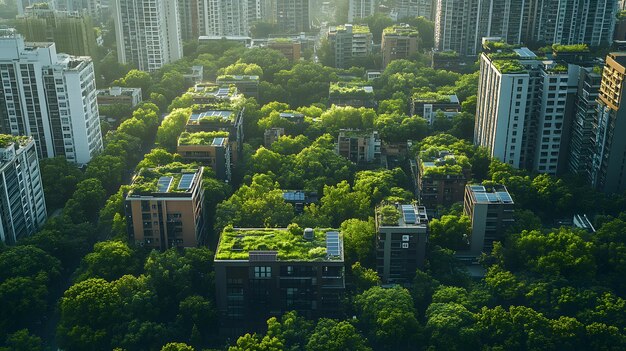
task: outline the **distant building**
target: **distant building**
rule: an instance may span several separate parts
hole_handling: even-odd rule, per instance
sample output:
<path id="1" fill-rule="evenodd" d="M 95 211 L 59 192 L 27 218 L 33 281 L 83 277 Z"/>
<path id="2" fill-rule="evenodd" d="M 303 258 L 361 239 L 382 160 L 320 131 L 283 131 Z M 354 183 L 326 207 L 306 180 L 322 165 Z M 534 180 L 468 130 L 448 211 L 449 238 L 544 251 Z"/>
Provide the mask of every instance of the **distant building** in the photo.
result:
<path id="1" fill-rule="evenodd" d="M 99 106 L 105 106 L 119 104 L 127 105 L 131 107 L 135 107 L 142 102 L 142 92 L 141 88 L 131 88 L 114 86 L 107 89 L 101 89 L 97 90 L 97 102 Z"/>
<path id="2" fill-rule="evenodd" d="M 505 186 L 501 185 L 488 186 L 478 185 L 466 185 L 464 205 L 464 214 L 470 218 L 472 227 L 472 232 L 470 240 L 470 248 L 468 254 L 475 257 L 480 256 L 482 252 L 490 253 L 493 247 L 494 241 L 501 241 L 504 237 L 506 228 L 514 222 L 514 203 Z"/>
<path id="3" fill-rule="evenodd" d="M 428 218 L 425 207 L 412 204 L 397 204 L 393 205 L 381 205 L 376 210 L 376 228 L 377 232 L 376 247 L 377 271 L 384 284 L 397 283 L 411 283 L 418 268 L 423 268 L 425 257 L 426 245 L 428 241 Z"/>
<path id="4" fill-rule="evenodd" d="M 281 136 L 285 135 L 285 129 L 283 128 L 278 127 L 275 127 L 267 129 L 264 132 L 264 144 L 266 147 L 270 147 L 272 143 L 273 143 L 278 140 Z"/>
<path id="5" fill-rule="evenodd" d="M 196 40 L 201 35 L 207 35 L 208 17 L 208 2 L 204 0 L 178 0 L 178 7 L 181 38 L 184 41 L 189 41 Z"/>
<path id="6" fill-rule="evenodd" d="M 218 0 L 212 0 L 207 2 L 208 19 L 206 35 L 219 36 L 245 36 L 249 35 L 248 8 L 248 1 Z"/>
<path id="7" fill-rule="evenodd" d="M 572 223 L 575 228 L 583 229 L 588 232 L 590 233 L 594 233 L 597 231 L 596 230 L 591 222 L 588 218 L 586 214 L 575 214 L 573 218 Z"/>
<path id="8" fill-rule="evenodd" d="M 183 56 L 178 7 L 178 1 L 158 0 L 112 0 L 117 47 L 118 61 L 123 64 L 129 64 L 140 70 L 152 72 L 160 68 L 164 65 L 178 60 Z"/>
<path id="9" fill-rule="evenodd" d="M 329 43 L 334 56 L 335 68 L 348 68 L 352 66 L 352 59 L 365 58 L 372 53 L 372 34 L 367 26 L 348 24 L 329 28 L 328 37 Z"/>
<path id="10" fill-rule="evenodd" d="M 246 47 L 250 47 L 252 40 L 251 36 L 245 35 L 202 35 L 198 37 L 198 42 L 201 44 L 210 44 L 218 42 L 225 41 L 231 42 L 240 43 L 246 46 Z"/>
<path id="11" fill-rule="evenodd" d="M 238 329 L 247 324 L 263 325 L 270 316 L 281 315 L 285 312 L 294 310 L 306 318 L 330 317 L 339 316 L 342 296 L 345 290 L 345 282 L 343 240 L 339 232 L 305 228 L 305 234 L 295 236 L 286 229 L 225 229 L 221 234 L 214 259 L 217 309 L 222 314 L 222 327 Z"/>
<path id="12" fill-rule="evenodd" d="M 318 198 L 316 193 L 306 192 L 302 190 L 286 190 L 282 192 L 284 201 L 292 205 L 296 214 L 299 214 L 303 213 L 305 206 L 317 202 Z"/>
<path id="13" fill-rule="evenodd" d="M 344 106 L 375 108 L 377 106 L 374 94 L 373 87 L 362 82 L 331 82 L 329 88 L 329 105 Z"/>
<path id="14" fill-rule="evenodd" d="M 231 177 L 231 151 L 228 137 L 229 133 L 225 131 L 219 131 L 215 132 L 197 132 L 193 133 L 183 132 L 178 140 L 177 153 L 185 160 L 202 164 L 210 167 L 214 171 L 217 178 L 223 180 L 230 181 Z"/>
<path id="15" fill-rule="evenodd" d="M 190 88 L 188 92 L 184 93 L 191 96 L 193 104 L 198 105 L 216 103 L 222 101 L 235 101 L 239 96 L 237 88 L 233 85 L 222 85 L 204 82 L 205 83 L 199 83 Z"/>
<path id="16" fill-rule="evenodd" d="M 22 34 L 27 42 L 54 42 L 58 51 L 72 55 L 81 56 L 96 56 L 96 40 L 94 30 L 94 25 L 89 17 L 77 11 L 72 12 L 55 10 L 50 7 L 48 3 L 39 3 L 34 5 L 28 6 L 25 10 L 24 15 L 18 16 L 15 22 L 16 29 Z"/>
<path id="17" fill-rule="evenodd" d="M 190 70 L 190 73 L 186 74 L 183 75 L 186 84 L 190 85 L 194 85 L 202 82 L 204 78 L 204 67 L 201 65 L 195 65 L 197 66 L 192 66 Z"/>
<path id="18" fill-rule="evenodd" d="M 7 244 L 14 244 L 19 240 L 35 233 L 45 222 L 47 215 L 45 201 L 35 143 L 32 137 L 6 135 L 0 133 L 0 185 L 0 234 L 0 240 Z"/>
<path id="19" fill-rule="evenodd" d="M 424 17 L 432 22 L 434 19 L 437 1 L 429 0 L 395 0 L 394 5 L 394 16 L 396 21 L 400 21 L 407 18 Z"/>
<path id="20" fill-rule="evenodd" d="M 356 130 L 340 130 L 337 141 L 336 150 L 337 154 L 355 163 L 374 163 L 380 160 L 381 154 L 381 141 L 377 132 L 363 132 Z"/>
<path id="21" fill-rule="evenodd" d="M 420 116 L 427 120 L 429 124 L 433 123 L 438 112 L 441 113 L 447 118 L 451 119 L 456 115 L 461 112 L 461 106 L 458 97 L 455 95 L 448 95 L 436 93 L 415 93 L 411 99 L 410 114 L 412 116 Z"/>
<path id="22" fill-rule="evenodd" d="M 11 30 L 1 30 L 0 35 L 0 71 L 3 87 L 0 91 L 0 132 L 15 135 L 28 135 L 34 137 L 38 156 L 44 158 L 64 156 L 68 161 L 82 165 L 87 163 L 102 150 L 103 146 L 96 95 L 94 67 L 90 57 L 81 57 L 57 54 L 55 43 L 25 43 L 22 37 Z"/>
<path id="23" fill-rule="evenodd" d="M 396 25 L 384 29 L 382 35 L 382 40 L 381 47 L 383 64 L 382 68 L 385 69 L 390 62 L 397 59 L 409 59 L 418 52 L 418 33 L 417 29 L 408 25 Z"/>
<path id="24" fill-rule="evenodd" d="M 194 113 L 189 118 L 186 128 L 187 132 L 213 132 L 224 131 L 228 133 L 228 142 L 230 146 L 231 154 L 231 163 L 234 167 L 238 162 L 241 156 L 244 135 L 243 132 L 243 111 L 229 110 L 207 110 L 202 112 Z"/>
<path id="25" fill-rule="evenodd" d="M 373 15 L 375 11 L 376 5 L 376 0 L 349 0 L 348 17 L 348 22 L 353 23 L 355 19 L 362 19 Z"/>
<path id="26" fill-rule="evenodd" d="M 382 74 L 382 72 L 377 70 L 368 70 L 366 73 L 366 77 L 368 82 L 378 79 Z"/>
<path id="27" fill-rule="evenodd" d="M 233 85 L 237 87 L 238 92 L 242 94 L 247 97 L 252 97 L 258 99 L 259 95 L 258 89 L 260 80 L 259 76 L 253 75 L 224 75 L 217 77 L 216 83 L 219 85 L 227 85 L 225 86 Z"/>
<path id="28" fill-rule="evenodd" d="M 195 247 L 202 242 L 205 229 L 205 221 L 203 207 L 204 191 L 202 187 L 203 168 L 184 170 L 171 170 L 166 166 L 150 169 L 142 169 L 133 179 L 130 190 L 125 199 L 125 210 L 127 221 L 129 241 L 138 245 L 163 250 L 176 247 Z"/>
<path id="29" fill-rule="evenodd" d="M 300 61 L 301 55 L 301 45 L 300 41 L 293 40 L 285 38 L 276 38 L 274 39 L 270 39 L 267 44 L 268 48 L 279 51 L 288 59 L 292 62 Z"/>
<path id="30" fill-rule="evenodd" d="M 435 155 L 427 155 L 423 153 L 418 157 L 415 169 L 412 168 L 416 182 L 417 194 L 421 204 L 434 211 L 440 206 L 450 206 L 455 203 L 463 201 L 465 193 L 465 186 L 467 182 L 471 177 L 471 167 L 466 157 L 457 157 L 451 153 L 446 151 L 442 151 Z"/>
<path id="31" fill-rule="evenodd" d="M 307 32 L 311 29 L 310 4 L 310 0 L 276 0 L 276 22 L 281 33 L 294 33 Z"/>

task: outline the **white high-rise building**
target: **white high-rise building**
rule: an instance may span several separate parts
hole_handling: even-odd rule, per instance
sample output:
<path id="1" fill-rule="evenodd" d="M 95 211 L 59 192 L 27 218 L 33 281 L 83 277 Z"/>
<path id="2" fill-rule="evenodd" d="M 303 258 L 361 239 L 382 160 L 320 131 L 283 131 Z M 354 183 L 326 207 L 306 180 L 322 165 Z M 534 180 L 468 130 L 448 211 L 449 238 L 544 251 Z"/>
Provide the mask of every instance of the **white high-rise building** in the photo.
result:
<path id="1" fill-rule="evenodd" d="M 349 0 L 348 22 L 351 23 L 356 19 L 361 19 L 373 15 L 375 10 L 375 0 Z"/>
<path id="2" fill-rule="evenodd" d="M 248 11 L 248 1 L 243 0 L 208 0 L 208 18 L 207 35 L 226 36 L 248 36 L 249 32 Z"/>
<path id="3" fill-rule="evenodd" d="M 47 214 L 35 142 L 31 137 L 0 134 L 0 241 L 11 244 L 24 237 L 31 235 L 44 224 Z"/>
<path id="4" fill-rule="evenodd" d="M 91 58 L 57 54 L 54 43 L 24 43 L 23 38 L 12 30 L 0 31 L 0 73 L 2 88 L 0 92 L 0 132 L 8 134 L 32 136 L 36 143 L 38 155 L 43 158 L 61 156 L 78 164 L 85 164 L 103 149 L 97 102 L 94 70 Z"/>
<path id="5" fill-rule="evenodd" d="M 179 21 L 178 0 L 113 0 L 113 13 L 117 43 L 118 62 L 125 64 L 129 63 L 141 70 L 148 71 L 154 71 L 166 64 L 182 58 L 182 46 L 181 33 Z"/>

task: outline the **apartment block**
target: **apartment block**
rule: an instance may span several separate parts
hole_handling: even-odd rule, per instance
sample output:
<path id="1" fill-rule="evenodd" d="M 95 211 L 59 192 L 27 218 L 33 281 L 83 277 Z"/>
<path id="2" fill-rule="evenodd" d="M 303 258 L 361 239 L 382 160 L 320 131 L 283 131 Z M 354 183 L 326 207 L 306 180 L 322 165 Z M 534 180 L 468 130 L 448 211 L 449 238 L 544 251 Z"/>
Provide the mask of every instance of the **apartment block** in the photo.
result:
<path id="1" fill-rule="evenodd" d="M 267 45 L 268 48 L 279 51 L 288 59 L 292 62 L 296 62 L 300 60 L 301 56 L 301 52 L 302 48 L 300 40 L 294 40 L 286 38 L 275 38 L 273 39 L 269 39 Z"/>
<path id="2" fill-rule="evenodd" d="M 219 110 L 208 109 L 201 112 L 192 113 L 186 125 L 186 131 L 191 133 L 202 132 L 226 132 L 228 144 L 230 148 L 230 158 L 232 166 L 236 166 L 241 156 L 244 135 L 243 132 L 243 115 L 244 111 L 228 110 L 225 109 Z M 210 105 L 204 108 L 210 108 Z"/>
<path id="3" fill-rule="evenodd" d="M 311 0 L 276 0 L 276 22 L 282 34 L 283 33 L 293 33 L 308 32 L 311 28 L 310 4 Z"/>
<path id="4" fill-rule="evenodd" d="M 113 86 L 107 89 L 97 89 L 97 102 L 99 106 L 106 106 L 119 104 L 126 105 L 133 107 L 137 106 L 138 104 L 142 102 L 142 92 L 141 88 L 133 88 Z"/>
<path id="5" fill-rule="evenodd" d="M 376 209 L 376 227 L 377 233 L 376 246 L 377 271 L 384 284 L 394 284 L 411 283 L 418 268 L 423 268 L 425 257 L 426 245 L 428 241 L 428 218 L 425 207 L 412 204 L 397 204 L 383 204 Z"/>
<path id="6" fill-rule="evenodd" d="M 208 18 L 206 35 L 213 36 L 245 36 L 249 35 L 249 29 L 250 25 L 248 15 L 248 5 L 249 1 L 219 0 L 207 0 L 208 8 L 207 7 Z"/>
<path id="7" fill-rule="evenodd" d="M 209 14 L 208 12 L 209 6 L 208 7 L 209 0 L 178 0 L 178 8 L 181 40 L 186 41 L 196 41 L 200 35 L 207 35 L 208 18 Z"/>
<path id="8" fill-rule="evenodd" d="M 138 245 L 163 250 L 176 247 L 194 247 L 202 243 L 205 232 L 205 221 L 203 207 L 204 191 L 202 187 L 203 168 L 191 169 L 181 169 L 177 163 L 173 165 L 147 169 L 143 169 L 134 176 L 131 188 L 125 199 L 125 211 L 128 229 L 129 241 Z"/>
<path id="9" fill-rule="evenodd" d="M 401 21 L 408 18 L 423 17 L 431 21 L 434 20 L 435 13 L 434 10 L 436 10 L 436 1 L 432 0 L 395 0 L 394 5 L 391 12 L 390 17 L 396 21 Z"/>
<path id="10" fill-rule="evenodd" d="M 348 24 L 339 26 L 329 28 L 328 37 L 329 42 L 334 55 L 335 68 L 351 68 L 353 59 L 364 58 L 371 54 L 372 50 L 372 35 L 367 26 Z"/>
<path id="11" fill-rule="evenodd" d="M 35 233 L 45 222 L 47 214 L 35 142 L 32 137 L 6 135 L 8 134 L 0 134 L 0 240 L 7 244 L 14 244 L 19 240 Z"/>
<path id="12" fill-rule="evenodd" d="M 429 124 L 433 123 L 438 113 L 443 114 L 446 118 L 451 119 L 461 112 L 461 106 L 458 97 L 455 95 L 447 95 L 431 92 L 427 93 L 416 93 L 412 96 L 410 104 L 410 116 L 419 116 L 427 120 Z"/>
<path id="13" fill-rule="evenodd" d="M 217 309 L 222 315 L 224 328 L 237 329 L 249 324 L 263 326 L 270 316 L 281 315 L 285 312 L 295 310 L 301 315 L 308 318 L 330 317 L 337 316 L 340 311 L 340 302 L 345 289 L 345 280 L 343 242 L 342 235 L 338 231 L 307 228 L 303 231 L 277 228 L 267 229 L 238 229 L 226 228 L 221 234 L 214 259 Z"/>
<path id="14" fill-rule="evenodd" d="M 418 47 L 418 33 L 416 29 L 411 27 L 408 25 L 397 25 L 386 28 L 383 30 L 381 47 L 383 63 L 383 69 L 385 69 L 390 62 L 397 59 L 408 59 L 417 53 Z"/>
<path id="15" fill-rule="evenodd" d="M 595 134 L 591 164 L 590 176 L 591 184 L 597 189 L 606 193 L 623 193 L 626 189 L 626 175 L 624 171 L 626 164 L 626 140 L 623 136 L 626 131 L 626 108 L 623 95 L 626 72 L 626 53 L 610 53 L 606 58 L 601 83 L 599 97 L 597 101 L 597 116 L 594 122 Z"/>
<path id="16" fill-rule="evenodd" d="M 15 21 L 15 26 L 19 33 L 23 35 L 26 41 L 31 42 L 54 42 L 58 51 L 72 55 L 81 56 L 96 56 L 96 45 L 97 47 L 92 21 L 89 17 L 80 12 L 59 11 L 53 9 L 46 3 L 42 3 L 27 7 L 23 15 L 17 17 Z"/>
<path id="17" fill-rule="evenodd" d="M 231 151 L 228 137 L 229 133 L 225 131 L 220 131 L 216 132 L 194 132 L 196 133 L 183 132 L 178 139 L 177 152 L 185 161 L 196 162 L 209 167 L 214 171 L 217 178 L 223 180 L 230 181 L 231 177 Z"/>
<path id="18" fill-rule="evenodd" d="M 493 247 L 494 241 L 501 241 L 504 237 L 507 226 L 511 225 L 514 221 L 514 203 L 505 186 L 501 185 L 488 186 L 478 185 L 466 185 L 464 205 L 464 214 L 470 218 L 472 227 L 472 231 L 469 251 L 461 254 L 477 257 L 484 253 L 490 253 Z"/>
<path id="19" fill-rule="evenodd" d="M 0 74 L 3 88 L 0 92 L 0 132 L 15 135 L 26 135 L 34 137 L 38 156 L 43 158 L 64 156 L 68 161 L 84 165 L 103 149 L 96 95 L 94 68 L 90 57 L 81 57 L 57 54 L 55 43 L 31 43 L 25 44 L 23 38 L 12 30 L 2 30 L 0 34 Z"/>
<path id="20" fill-rule="evenodd" d="M 455 203 L 463 201 L 465 193 L 465 186 L 467 182 L 471 177 L 471 166 L 465 156 L 455 155 L 448 151 L 439 151 L 435 155 L 422 152 L 418 157 L 416 161 L 415 167 L 412 171 L 415 178 L 417 193 L 421 205 L 434 212 L 439 206 L 450 206 Z"/>
<path id="21" fill-rule="evenodd" d="M 380 161 L 381 153 L 381 141 L 377 131 L 366 132 L 355 130 L 346 130 L 344 129 L 339 131 L 336 148 L 336 153 L 341 156 L 355 163 L 375 163 Z"/>
<path id="22" fill-rule="evenodd" d="M 373 15 L 375 11 L 376 1 L 374 0 L 349 0 L 348 17 L 348 22 L 351 23 L 356 19 L 360 19 L 368 17 Z"/>
<path id="23" fill-rule="evenodd" d="M 216 103 L 222 101 L 232 102 L 240 97 L 237 88 L 233 85 L 220 85 L 209 82 L 202 82 L 195 85 L 184 94 L 191 97 L 194 105 L 207 104 Z"/>
<path id="24" fill-rule="evenodd" d="M 264 145 L 268 148 L 276 141 L 280 138 L 280 137 L 285 135 L 285 129 L 280 127 L 271 127 L 273 128 L 269 128 L 264 131 Z"/>
<path id="25" fill-rule="evenodd" d="M 233 85 L 237 88 L 238 92 L 242 94 L 247 97 L 252 97 L 258 99 L 259 95 L 258 90 L 260 80 L 260 76 L 250 75 L 223 75 L 218 77 L 217 78 L 216 83 L 221 86 L 228 86 Z"/>
<path id="26" fill-rule="evenodd" d="M 349 82 L 331 82 L 329 88 L 329 96 L 328 103 L 329 105 L 344 106 L 374 108 L 378 105 L 375 99 L 373 87 L 363 82 L 357 81 L 351 81 Z"/>
<path id="27" fill-rule="evenodd" d="M 182 58 L 182 47 L 181 32 L 179 20 L 178 1 L 158 0 L 113 0 L 113 15 L 116 37 L 118 61 L 123 64 L 130 64 L 140 70 L 152 72 L 160 68 L 164 65 Z"/>

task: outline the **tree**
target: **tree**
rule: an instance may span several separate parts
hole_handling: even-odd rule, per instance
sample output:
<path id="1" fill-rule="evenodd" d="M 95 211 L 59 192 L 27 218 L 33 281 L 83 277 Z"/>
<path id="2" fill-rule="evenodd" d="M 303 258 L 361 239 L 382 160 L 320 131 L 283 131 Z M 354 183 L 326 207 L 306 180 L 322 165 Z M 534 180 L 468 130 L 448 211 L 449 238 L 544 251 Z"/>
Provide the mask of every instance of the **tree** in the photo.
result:
<path id="1" fill-rule="evenodd" d="M 403 19 L 403 22 L 408 24 L 416 28 L 419 34 L 420 42 L 420 49 L 428 50 L 434 47 L 434 23 L 425 18 L 420 16 L 420 17 L 411 18 Z"/>
<path id="2" fill-rule="evenodd" d="M 340 107 L 334 105 L 330 109 L 321 114 L 322 124 L 330 131 L 335 132 L 341 129 L 351 129 L 368 130 L 373 128 L 376 117 L 375 110 L 362 107 L 358 108 L 347 106 Z"/>
<path id="3" fill-rule="evenodd" d="M 46 288 L 47 279 L 44 274 L 40 274 L 32 277 L 23 277 L 17 276 L 8 278 L 0 283 L 0 333 L 14 331 L 30 325 L 41 316 L 45 315 L 47 308 L 48 289 Z"/>
<path id="4" fill-rule="evenodd" d="M 319 102 L 327 97 L 328 91 L 329 83 L 338 79 L 334 69 L 311 62 L 304 61 L 296 63 L 290 70 L 284 70 L 280 71 L 275 74 L 274 82 L 282 86 L 289 94 L 286 100 L 292 107 L 307 106 Z"/>
<path id="5" fill-rule="evenodd" d="M 21 329 L 12 334 L 7 335 L 5 343 L 6 347 L 0 347 L 0 351 L 38 351 L 43 349 L 42 340 L 37 336 L 31 335 L 27 329 Z"/>
<path id="6" fill-rule="evenodd" d="M 64 210 L 64 214 L 73 220 L 74 223 L 80 223 L 86 221 L 95 222 L 98 217 L 98 214 L 100 207 L 106 199 L 106 192 L 99 179 L 94 178 L 88 178 L 77 184 L 77 188 L 72 197 L 66 204 Z"/>
<path id="7" fill-rule="evenodd" d="M 168 343 L 161 348 L 161 351 L 194 351 L 196 350 L 192 347 L 186 344 L 182 343 Z"/>
<path id="8" fill-rule="evenodd" d="M 266 336 L 262 338 L 256 334 L 246 334 L 238 338 L 236 346 L 230 346 L 227 351 L 283 351 L 283 345 L 279 339 L 275 337 Z"/>
<path id="9" fill-rule="evenodd" d="M 346 321 L 337 322 L 331 319 L 321 318 L 318 322 L 306 346 L 306 351 L 341 351 L 345 350 L 366 351 L 372 351 L 366 344 L 366 341 L 358 332 L 353 325 Z"/>
<path id="10" fill-rule="evenodd" d="M 124 171 L 124 161 L 121 157 L 103 154 L 97 156 L 92 159 L 87 168 L 86 175 L 87 179 L 95 179 L 99 180 L 106 192 L 111 193 L 115 192 L 121 183 Z"/>
<path id="11" fill-rule="evenodd" d="M 40 160 L 40 165 L 41 177 L 47 206 L 49 210 L 56 209 L 62 207 L 71 196 L 75 189 L 77 184 L 83 179 L 83 175 L 76 165 L 67 161 L 65 157 L 56 157 L 54 158 L 47 158 Z"/>
<path id="12" fill-rule="evenodd" d="M 127 244 L 120 241 L 105 241 L 94 244 L 94 251 L 84 257 L 81 269 L 82 273 L 78 279 L 79 281 L 91 278 L 102 278 L 109 281 L 115 280 L 126 274 L 138 273 L 139 267 L 139 263 L 132 249 Z"/>
<path id="13" fill-rule="evenodd" d="M 471 221 L 466 215 L 460 216 L 445 215 L 438 219 L 434 219 L 429 222 L 430 236 L 430 240 L 435 245 L 454 250 L 460 250 L 468 248 L 469 239 L 471 235 Z"/>
<path id="14" fill-rule="evenodd" d="M 437 280 L 433 278 L 428 274 L 418 269 L 416 272 L 415 278 L 413 279 L 413 283 L 410 290 L 416 309 L 420 314 L 423 314 L 432 301 L 432 296 L 437 288 L 440 284 Z"/>
<path id="15" fill-rule="evenodd" d="M 179 135 L 184 131 L 187 122 L 191 114 L 190 109 L 175 109 L 168 115 L 165 118 L 157 130 L 156 143 L 170 152 L 175 152 Z"/>
<path id="16" fill-rule="evenodd" d="M 114 84 L 128 87 L 132 87 L 141 88 L 144 99 L 149 99 L 149 89 L 152 83 L 149 73 L 135 69 L 131 69 L 126 75 L 126 76 Z"/>
<path id="17" fill-rule="evenodd" d="M 375 241 L 376 231 L 374 222 L 371 218 L 367 221 L 351 218 L 353 219 L 348 219 L 341 223 L 341 232 L 343 236 L 344 244 L 344 254 L 346 263 L 351 264 L 355 262 L 361 262 L 369 266 L 373 265 L 375 257 Z"/>
<path id="18" fill-rule="evenodd" d="M 286 350 L 303 350 L 313 330 L 313 323 L 300 315 L 294 311 L 284 313 L 281 318 L 271 317 L 267 322 L 267 336 L 271 338 L 278 338 L 284 346 Z"/>
<path id="19" fill-rule="evenodd" d="M 250 64 L 239 62 L 228 66 L 223 69 L 223 73 L 227 75 L 255 75 L 263 78 L 263 69 L 259 65 L 255 64 Z"/>
<path id="20" fill-rule="evenodd" d="M 471 350 L 477 347 L 474 334 L 475 332 L 472 328 L 475 318 L 473 314 L 463 305 L 456 303 L 432 303 L 428 308 L 426 312 L 426 319 L 427 317 L 426 328 L 430 335 L 430 344 L 437 349 L 446 350 Z"/>
<path id="21" fill-rule="evenodd" d="M 331 223 L 334 227 L 338 226 L 343 221 L 350 218 L 366 218 L 369 208 L 369 202 L 364 194 L 360 192 L 352 192 L 347 181 L 344 180 L 335 186 L 324 186 L 324 196 L 320 199 L 321 207 L 321 212 L 331 218 Z"/>
<path id="22" fill-rule="evenodd" d="M 362 19 L 363 22 L 367 23 L 373 38 L 374 43 L 381 43 L 383 30 L 388 27 L 392 26 L 394 23 L 394 21 L 383 13 L 378 13 L 378 12 L 370 16 Z"/>
<path id="23" fill-rule="evenodd" d="M 357 292 L 362 292 L 366 290 L 375 286 L 380 285 L 380 278 L 375 270 L 366 268 L 362 266 L 360 262 L 355 262 L 351 268 L 354 279 L 354 283 L 356 287 Z"/>

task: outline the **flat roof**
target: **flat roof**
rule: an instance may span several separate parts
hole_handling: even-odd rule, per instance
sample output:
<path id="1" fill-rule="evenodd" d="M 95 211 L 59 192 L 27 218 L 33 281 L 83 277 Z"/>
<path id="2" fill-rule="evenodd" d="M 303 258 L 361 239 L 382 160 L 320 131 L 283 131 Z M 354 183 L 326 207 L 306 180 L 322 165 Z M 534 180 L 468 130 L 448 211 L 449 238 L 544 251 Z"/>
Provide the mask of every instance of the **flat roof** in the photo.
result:
<path id="1" fill-rule="evenodd" d="M 414 204 L 400 203 L 396 203 L 394 204 L 388 204 L 380 206 L 376 209 L 376 215 L 378 219 L 379 226 L 388 227 L 412 227 L 427 226 L 428 218 L 426 211 L 426 207 Z M 390 220 L 385 218 L 384 214 L 385 210 L 390 211 L 395 210 L 395 216 L 398 218 L 397 223 L 393 217 L 390 223 Z"/>
<path id="2" fill-rule="evenodd" d="M 234 111 L 228 110 L 208 110 L 210 111 L 206 111 L 192 114 L 189 119 L 189 122 L 196 122 L 200 120 L 201 118 L 206 117 L 218 117 L 224 120 L 231 120 L 231 116 L 233 115 Z"/>
<path id="3" fill-rule="evenodd" d="M 152 168 L 143 168 L 134 176 L 129 195 L 140 194 L 188 192 L 191 188 L 195 180 L 200 178 L 202 173 L 202 168 L 188 169 L 181 168 L 188 165 L 180 164 L 171 164 L 171 165 Z"/>
<path id="4" fill-rule="evenodd" d="M 480 203 L 485 203 L 494 204 L 498 203 L 505 204 L 514 204 L 513 200 L 508 191 L 504 185 L 495 185 L 489 189 L 482 185 L 466 185 L 466 188 L 470 191 L 475 202 Z"/>

